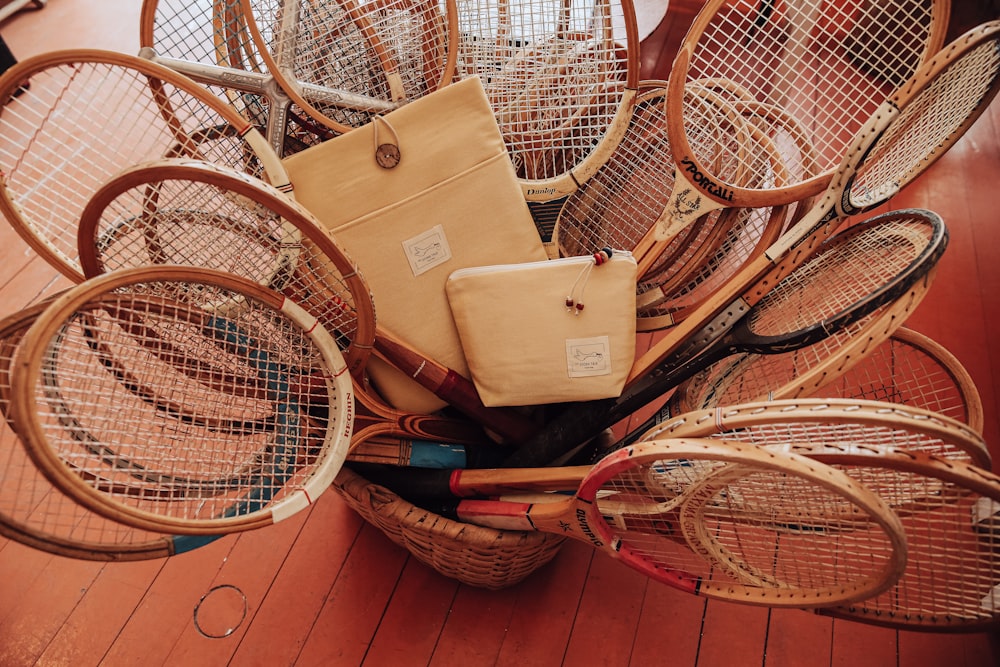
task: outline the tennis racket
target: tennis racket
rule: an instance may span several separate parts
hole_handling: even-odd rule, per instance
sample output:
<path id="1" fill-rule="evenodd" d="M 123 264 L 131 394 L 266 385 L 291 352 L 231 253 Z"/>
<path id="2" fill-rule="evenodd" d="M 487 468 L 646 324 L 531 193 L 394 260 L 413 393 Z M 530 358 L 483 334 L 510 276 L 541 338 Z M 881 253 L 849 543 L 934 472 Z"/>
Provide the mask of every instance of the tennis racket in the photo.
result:
<path id="1" fill-rule="evenodd" d="M 81 262 L 87 277 L 122 268 L 155 264 L 178 264 L 219 268 L 280 290 L 314 315 L 340 338 L 353 375 L 358 378 L 373 347 L 408 370 L 419 382 L 506 439 L 523 439 L 538 429 L 534 422 L 511 410 L 484 407 L 470 381 L 413 351 L 377 329 L 370 292 L 354 265 L 312 215 L 273 188 L 223 167 L 189 160 L 174 159 L 136 165 L 111 179 L 92 197 L 82 215 L 79 233 Z"/>
<path id="2" fill-rule="evenodd" d="M 669 361 L 627 387 L 620 396 L 567 409 L 505 461 L 509 466 L 540 465 L 552 461 L 585 441 L 601 429 L 608 428 L 715 361 L 736 352 L 778 353 L 813 344 L 907 294 L 915 284 L 924 283 L 918 294 L 924 293 L 932 272 L 945 247 L 947 235 L 941 219 L 928 211 L 912 210 L 898 216 L 877 218 L 846 230 L 830 240 L 805 263 L 792 272 L 745 313 L 739 312 L 736 326 L 711 322 Z M 731 311 L 724 311 L 723 317 L 735 317 Z"/>
<path id="3" fill-rule="evenodd" d="M 140 56 L 170 68 L 199 82 L 232 105 L 261 131 L 277 155 L 281 157 L 292 154 L 332 136 L 333 132 L 312 119 L 294 104 L 277 84 L 254 45 L 238 0 L 220 0 L 216 2 L 194 4 L 180 0 L 143 0 L 140 17 Z"/>
<path id="4" fill-rule="evenodd" d="M 23 446 L 10 415 L 11 366 L 18 343 L 25 332 L 53 300 L 50 298 L 18 311 L 0 321 L 0 410 L 8 419 L 0 428 L 0 477 L 5 481 L 0 487 L 0 535 L 39 550 L 66 557 L 88 560 L 120 562 L 161 558 L 189 551 L 214 541 L 214 536 L 190 536 L 168 535 L 142 530 L 119 523 L 87 509 L 54 487 L 33 463 Z"/>
<path id="5" fill-rule="evenodd" d="M 456 73 L 461 78 L 480 76 L 524 192 L 543 238 L 548 240 L 549 224 L 567 196 L 594 174 L 607 158 L 626 130 L 635 100 L 639 78 L 639 43 L 632 0 L 582 0 L 578 2 L 551 2 L 544 0 L 458 0 L 456 4 L 459 40 Z"/>
<path id="6" fill-rule="evenodd" d="M 31 458 L 55 487 L 92 511 L 143 530 L 192 535 L 214 535 L 271 525 L 308 506 L 327 488 L 346 457 L 352 432 L 354 401 L 350 375 L 331 335 L 311 316 L 283 296 L 256 283 L 218 271 L 176 266 L 158 266 L 150 268 L 126 269 L 85 281 L 53 302 L 24 335 L 13 362 L 11 404 L 17 429 Z M 142 395 L 106 367 L 108 349 L 153 391 Z M 171 397 L 199 419 L 181 418 L 149 402 L 148 395 Z M 206 371 L 224 367 L 225 377 Z M 323 419 L 309 418 L 317 410 Z"/>
<path id="7" fill-rule="evenodd" d="M 775 4 L 765 17 L 757 0 L 715 0 L 706 4 L 695 18 L 673 62 L 667 89 L 666 112 L 670 122 L 667 129 L 676 165 L 675 184 L 663 216 L 636 255 L 656 254 L 663 243 L 704 212 L 718 207 L 740 206 L 752 208 L 790 203 L 822 192 L 829 184 L 854 135 L 864 126 L 871 114 L 914 74 L 919 65 L 936 53 L 944 41 L 950 3 L 913 0 L 893 2 L 894 29 L 887 29 L 885 6 L 879 3 L 838 3 L 813 0 Z M 714 105 L 695 104 L 687 90 L 688 82 L 706 79 L 728 81 L 760 103 L 773 105 L 798 120 L 821 163 L 819 174 L 783 183 L 767 179 L 741 182 L 732 166 L 740 164 L 742 156 L 730 138 L 706 131 L 718 113 Z"/>
<path id="8" fill-rule="evenodd" d="M 290 188 L 281 162 L 261 134 L 227 104 L 187 78 L 145 59 L 106 51 L 66 49 L 23 60 L 0 77 L 0 133 L 4 138 L 0 158 L 3 186 L 0 190 L 0 210 L 19 234 L 39 255 L 76 283 L 83 279 L 77 258 L 76 234 L 79 217 L 91 195 L 110 177 L 138 162 L 170 156 L 199 158 L 263 178 L 282 190 Z M 30 84 L 30 94 L 14 97 L 23 84 Z"/>
<path id="9" fill-rule="evenodd" d="M 834 335 L 816 349 L 812 346 L 784 355 L 764 355 L 746 354 L 714 364 L 678 387 L 671 397 L 666 412 L 674 414 L 716 406 L 782 398 L 815 397 L 835 397 L 877 400 L 927 409 L 966 423 L 980 433 L 983 427 L 982 401 L 969 374 L 947 350 L 921 334 L 900 326 L 888 337 L 859 332 L 863 338 L 840 342 L 841 334 Z"/>
<path id="10" fill-rule="evenodd" d="M 647 81 L 639 84 L 640 90 L 626 131 L 607 160 L 592 177 L 566 198 L 553 224 L 553 235 L 558 252 L 561 256 L 577 256 L 591 253 L 596 248 L 610 247 L 633 250 L 663 212 L 672 183 L 673 160 L 666 134 L 663 102 L 665 82 Z M 716 244 L 711 240 L 724 237 L 745 211 L 719 217 L 719 211 L 707 214 L 671 241 L 654 263 L 639 272 L 649 278 L 640 283 L 640 302 L 656 289 L 663 290 L 663 284 L 697 262 L 700 254 L 709 253 Z M 784 218 L 775 214 L 773 229 L 780 231 Z M 780 166 L 779 156 L 775 155 L 776 168 Z M 740 118 L 740 127 L 746 126 Z"/>
<path id="11" fill-rule="evenodd" d="M 841 470 L 878 494 L 897 513 L 904 527 L 908 548 L 907 565 L 900 580 L 884 593 L 848 604 L 835 606 L 820 612 L 880 625 L 918 630 L 980 630 L 997 624 L 996 586 L 1000 581 L 1000 537 L 996 514 L 1000 506 L 1000 479 L 989 472 L 980 455 L 966 460 L 977 435 L 962 425 L 934 414 L 885 404 L 888 428 L 919 435 L 929 423 L 945 428 L 939 434 L 948 445 L 945 449 L 933 439 L 898 439 L 885 432 L 871 431 L 854 419 L 854 411 L 844 411 L 839 418 L 824 426 L 805 416 L 800 420 L 781 417 L 789 406 L 786 402 L 720 408 L 717 419 L 686 418 L 676 428 L 658 429 L 651 439 L 689 432 L 720 439 L 742 438 L 766 448 L 798 453 Z M 804 401 L 802 407 L 822 409 L 823 400 Z"/>
<path id="12" fill-rule="evenodd" d="M 223 166 L 185 158 L 168 158 L 129 166 L 97 188 L 80 214 L 76 249 L 83 275 L 89 277 L 121 269 L 164 264 L 188 265 L 223 270 L 277 290 L 313 314 L 336 339 L 353 374 L 358 378 L 371 351 L 375 333 L 375 317 L 371 294 L 356 267 L 310 213 L 268 183 Z"/>
<path id="13" fill-rule="evenodd" d="M 342 133 L 369 122 L 373 115 L 384 113 L 449 83 L 453 76 L 456 51 L 454 0 L 379 0 L 375 2 L 356 2 L 349 0 L 319 3 L 311 0 L 240 0 L 239 9 L 251 36 L 269 71 L 287 95 L 318 122 L 336 132 Z"/>
<path id="14" fill-rule="evenodd" d="M 627 383 L 634 383 L 672 355 L 712 319 L 722 314 L 713 326 L 719 332 L 727 311 L 737 316 L 810 256 L 847 216 L 862 213 L 883 203 L 917 177 L 955 143 L 991 102 L 1000 86 L 1000 55 L 997 47 L 1000 36 L 1000 22 L 989 22 L 969 31 L 934 56 L 877 111 L 855 137 L 829 187 L 815 205 L 759 257 L 741 268 L 713 295 L 657 341 L 634 364 Z"/>
<path id="15" fill-rule="evenodd" d="M 863 361 L 897 330 L 921 301 L 931 285 L 930 281 L 922 281 L 894 302 L 883 307 L 821 340 L 795 350 L 771 354 L 741 353 L 715 362 L 678 385 L 660 409 L 638 426 L 632 427 L 615 443 L 593 441 L 575 455 L 574 459 L 598 458 L 606 453 L 607 448 L 626 446 L 638 440 L 644 432 L 679 415 L 711 408 L 761 401 L 807 397 Z M 859 395 L 850 398 L 879 400 L 883 396 Z"/>
<path id="16" fill-rule="evenodd" d="M 439 482 L 420 486 L 424 492 L 469 495 L 575 488 L 574 496 L 559 495 L 545 502 L 516 503 L 492 500 L 466 500 L 436 508 L 477 524 L 512 530 L 540 530 L 579 539 L 653 579 L 699 595 L 751 604 L 804 607 L 834 604 L 837 598 L 864 598 L 890 584 L 905 561 L 905 543 L 895 536 L 895 518 L 881 510 L 881 501 L 850 480 L 800 458 L 747 446 L 734 440 L 717 443 L 699 440 L 671 439 L 620 450 L 592 467 L 473 471 L 406 470 L 408 493 L 417 479 Z"/>

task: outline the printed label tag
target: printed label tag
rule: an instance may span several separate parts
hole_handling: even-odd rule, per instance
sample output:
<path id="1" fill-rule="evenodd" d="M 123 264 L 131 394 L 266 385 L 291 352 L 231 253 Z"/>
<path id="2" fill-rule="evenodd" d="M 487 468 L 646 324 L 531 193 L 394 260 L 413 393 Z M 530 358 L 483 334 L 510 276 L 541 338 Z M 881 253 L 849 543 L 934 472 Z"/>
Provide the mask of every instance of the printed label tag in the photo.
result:
<path id="1" fill-rule="evenodd" d="M 442 225 L 436 226 L 412 238 L 402 241 L 402 246 L 414 276 L 418 276 L 431 269 L 450 260 L 452 256 Z"/>
<path id="2" fill-rule="evenodd" d="M 610 343 L 608 335 L 590 338 L 566 339 L 566 354 L 568 375 L 572 378 L 598 376 L 611 374 L 611 364 Z"/>

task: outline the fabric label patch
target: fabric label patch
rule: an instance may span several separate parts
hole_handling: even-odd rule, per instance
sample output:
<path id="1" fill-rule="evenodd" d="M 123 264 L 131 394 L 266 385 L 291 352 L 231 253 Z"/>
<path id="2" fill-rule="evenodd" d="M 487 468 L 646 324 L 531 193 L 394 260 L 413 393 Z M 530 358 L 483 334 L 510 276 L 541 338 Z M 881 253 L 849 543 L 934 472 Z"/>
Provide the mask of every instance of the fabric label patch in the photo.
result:
<path id="1" fill-rule="evenodd" d="M 416 236 L 406 240 L 402 241 L 402 246 L 414 276 L 418 276 L 427 271 L 450 260 L 452 256 L 442 225 L 437 225 L 432 228 Z"/>
<path id="2" fill-rule="evenodd" d="M 599 376 L 611 374 L 611 362 L 610 343 L 608 335 L 590 338 L 566 339 L 566 353 L 568 376 L 573 378 Z"/>

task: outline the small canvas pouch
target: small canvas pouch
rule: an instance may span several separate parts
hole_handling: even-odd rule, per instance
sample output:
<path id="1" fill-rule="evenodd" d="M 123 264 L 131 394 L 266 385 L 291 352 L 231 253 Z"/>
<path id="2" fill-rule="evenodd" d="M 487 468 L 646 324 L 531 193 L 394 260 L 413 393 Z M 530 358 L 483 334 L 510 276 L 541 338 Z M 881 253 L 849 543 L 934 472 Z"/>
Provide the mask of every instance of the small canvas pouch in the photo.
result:
<path id="1" fill-rule="evenodd" d="M 614 397 L 620 395 L 635 357 L 635 315 L 636 263 L 631 254 L 614 252 L 608 260 L 595 262 L 595 256 L 563 258 L 545 261 L 466 268 L 451 273 L 445 288 L 471 375 L 485 406 L 533 405 Z"/>

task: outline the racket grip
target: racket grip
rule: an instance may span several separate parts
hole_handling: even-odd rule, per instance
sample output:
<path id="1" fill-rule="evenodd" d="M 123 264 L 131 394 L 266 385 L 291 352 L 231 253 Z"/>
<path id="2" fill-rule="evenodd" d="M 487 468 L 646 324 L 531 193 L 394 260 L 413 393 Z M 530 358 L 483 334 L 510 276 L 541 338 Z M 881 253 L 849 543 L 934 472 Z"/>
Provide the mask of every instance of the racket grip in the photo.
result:
<path id="1" fill-rule="evenodd" d="M 452 498 L 451 483 L 452 470 L 404 468 L 364 462 L 347 461 L 344 465 L 369 481 L 390 490 L 409 502 L 419 505 L 428 499 Z"/>

